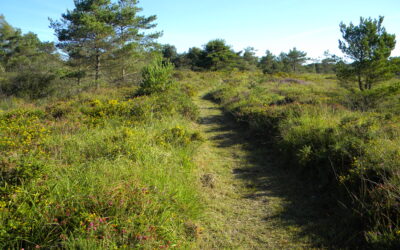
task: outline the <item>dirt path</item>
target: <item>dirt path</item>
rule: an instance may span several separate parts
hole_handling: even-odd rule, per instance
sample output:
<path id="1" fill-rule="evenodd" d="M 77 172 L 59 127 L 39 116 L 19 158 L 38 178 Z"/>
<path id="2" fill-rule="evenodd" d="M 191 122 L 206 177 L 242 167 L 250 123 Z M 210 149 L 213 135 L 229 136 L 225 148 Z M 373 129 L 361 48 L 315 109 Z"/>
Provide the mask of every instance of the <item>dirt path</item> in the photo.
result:
<path id="1" fill-rule="evenodd" d="M 200 108 L 201 116 L 198 128 L 203 134 L 206 140 L 196 157 L 196 162 L 199 167 L 199 178 L 202 184 L 206 210 L 202 225 L 204 229 L 199 242 L 199 249 L 290 249 L 317 248 L 321 247 L 318 236 L 312 232 L 317 231 L 322 219 L 310 210 L 310 203 L 313 197 L 306 197 L 297 191 L 299 183 L 281 168 L 277 168 L 265 148 L 261 150 L 259 146 L 250 144 L 252 141 L 243 129 L 238 128 L 237 124 L 228 116 L 224 115 L 218 105 L 200 95 L 195 101 Z"/>

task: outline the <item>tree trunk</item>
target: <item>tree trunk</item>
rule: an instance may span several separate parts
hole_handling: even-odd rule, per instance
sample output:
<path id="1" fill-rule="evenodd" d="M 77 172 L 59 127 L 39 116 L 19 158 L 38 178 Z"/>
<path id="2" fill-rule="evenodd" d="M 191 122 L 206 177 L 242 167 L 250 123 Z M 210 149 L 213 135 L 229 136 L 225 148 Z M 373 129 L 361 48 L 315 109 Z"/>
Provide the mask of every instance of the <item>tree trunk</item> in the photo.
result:
<path id="1" fill-rule="evenodd" d="M 370 90 L 372 86 L 372 84 L 371 80 L 368 79 L 366 82 L 366 89 Z"/>
<path id="2" fill-rule="evenodd" d="M 126 72 L 124 65 L 122 68 L 122 78 L 121 76 L 122 82 L 125 82 Z"/>
<path id="3" fill-rule="evenodd" d="M 121 78 L 122 82 L 125 82 L 126 71 L 125 66 L 125 59 L 123 59 L 122 73 Z M 120 37 L 123 38 L 124 38 L 124 26 L 121 26 L 120 29 Z M 123 44 L 121 44 L 121 49 L 123 46 Z"/>
<path id="4" fill-rule="evenodd" d="M 100 55 L 97 51 L 96 53 L 96 57 L 95 55 L 96 60 L 95 69 L 95 78 L 96 88 L 99 88 L 99 80 L 98 82 L 100 75 Z"/>
<path id="5" fill-rule="evenodd" d="M 362 82 L 361 76 L 359 73 L 357 77 L 358 77 L 359 90 L 360 89 L 362 91 L 364 91 L 363 83 Z"/>
<path id="6" fill-rule="evenodd" d="M 81 63 L 79 63 L 78 68 L 77 84 L 79 87 L 81 84 L 81 76 L 80 73 L 81 75 L 81 70 L 82 66 L 81 68 Z"/>

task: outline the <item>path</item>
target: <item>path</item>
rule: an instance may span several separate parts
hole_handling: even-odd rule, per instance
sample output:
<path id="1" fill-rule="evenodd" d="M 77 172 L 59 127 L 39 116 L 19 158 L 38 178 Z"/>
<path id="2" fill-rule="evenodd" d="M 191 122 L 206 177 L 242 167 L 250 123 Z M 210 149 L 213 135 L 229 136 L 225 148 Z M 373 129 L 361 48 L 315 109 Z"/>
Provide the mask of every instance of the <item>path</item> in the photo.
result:
<path id="1" fill-rule="evenodd" d="M 318 239 L 312 231 L 318 231 L 319 222 L 313 223 L 317 220 L 309 208 L 303 209 L 309 205 L 310 197 L 305 197 L 297 193 L 299 183 L 281 168 L 277 168 L 265 149 L 259 150 L 257 145 L 251 145 L 252 140 L 231 118 L 225 115 L 216 104 L 200 96 L 194 100 L 199 107 L 201 118 L 198 127 L 205 137 L 206 141 L 200 149 L 195 160 L 199 167 L 199 178 L 203 187 L 203 194 L 206 205 L 206 213 L 203 220 L 203 232 L 199 242 L 199 249 L 305 249 L 316 248 Z"/>

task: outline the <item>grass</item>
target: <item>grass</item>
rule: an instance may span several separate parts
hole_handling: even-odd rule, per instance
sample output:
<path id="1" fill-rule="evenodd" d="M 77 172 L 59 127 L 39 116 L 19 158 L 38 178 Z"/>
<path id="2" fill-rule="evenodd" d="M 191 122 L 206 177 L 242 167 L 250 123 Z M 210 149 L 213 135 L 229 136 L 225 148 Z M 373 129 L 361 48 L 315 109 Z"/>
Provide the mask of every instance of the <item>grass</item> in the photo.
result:
<path id="1" fill-rule="evenodd" d="M 198 249 L 249 249 L 272 248 L 309 248 L 313 246 L 309 235 L 301 236 L 302 228 L 297 224 L 289 223 L 285 225 L 286 220 L 283 215 L 285 211 L 285 205 L 292 202 L 277 192 L 282 188 L 288 188 L 287 184 L 283 186 L 277 183 L 287 176 L 269 160 L 266 160 L 265 152 L 258 151 L 250 145 L 251 141 L 245 138 L 244 131 L 239 128 L 231 118 L 223 114 L 217 105 L 208 100 L 204 100 L 200 98 L 196 102 L 201 108 L 201 118 L 199 128 L 207 139 L 199 149 L 196 158 L 196 162 L 198 166 L 198 178 L 203 191 L 202 199 L 206 206 L 204 214 L 201 220 L 204 229 L 198 243 Z M 304 214 L 300 213 L 298 218 Z"/>
<path id="2" fill-rule="evenodd" d="M 212 95 L 236 120 L 245 124 L 260 138 L 267 143 L 272 140 L 275 150 L 282 156 L 283 166 L 291 166 L 292 170 L 304 179 L 305 184 L 330 197 L 331 202 L 338 201 L 346 207 L 343 215 L 336 217 L 344 223 L 354 220 L 353 227 L 344 226 L 349 232 L 358 236 L 350 240 L 345 233 L 341 241 L 347 244 L 364 244 L 380 248 L 392 248 L 399 245 L 399 241 L 398 178 L 399 127 L 396 125 L 399 118 L 395 111 L 398 104 L 398 95 L 396 82 L 387 82 L 368 93 L 361 93 L 341 87 L 330 77 L 320 76 L 293 76 L 289 78 L 272 77 L 268 79 L 260 77 L 258 81 L 248 79 L 243 81 L 243 76 L 231 76 L 230 80 L 216 87 Z M 381 95 L 381 90 L 388 94 Z"/>
<path id="3" fill-rule="evenodd" d="M 194 151 L 201 142 L 199 135 L 189 127 L 196 115 L 196 109 L 187 95 L 178 88 L 155 95 L 127 99 L 127 95 L 135 90 L 125 88 L 115 90 L 107 89 L 83 93 L 69 101 L 45 102 L 32 105 L 16 104 L 0 114 L 1 152 L 0 242 L 1 248 L 50 248 L 54 247 L 71 248 L 164 248 L 171 247 L 186 248 L 193 244 L 196 234 L 188 229 L 194 227 L 201 211 L 198 191 L 195 182 L 194 165 L 192 161 Z"/>
<path id="4" fill-rule="evenodd" d="M 50 98 L 33 101 L 11 98 L 0 101 L 0 247 L 5 248 L 136 248 L 143 249 L 166 248 L 194 249 L 327 248 L 353 247 L 394 248 L 399 245 L 399 177 L 398 173 L 400 136 L 397 80 L 386 82 L 371 91 L 362 93 L 340 86 L 332 76 L 315 74 L 268 76 L 259 73 L 175 71 L 175 83 L 167 90 L 139 97 L 136 87 L 103 88 L 83 91 L 70 98 Z"/>

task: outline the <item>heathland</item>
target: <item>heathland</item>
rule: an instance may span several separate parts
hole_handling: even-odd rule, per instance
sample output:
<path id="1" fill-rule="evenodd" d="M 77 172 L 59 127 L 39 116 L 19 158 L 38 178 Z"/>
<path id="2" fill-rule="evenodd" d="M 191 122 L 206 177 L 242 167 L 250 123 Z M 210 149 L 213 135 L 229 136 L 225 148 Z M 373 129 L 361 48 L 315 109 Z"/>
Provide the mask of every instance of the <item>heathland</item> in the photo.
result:
<path id="1" fill-rule="evenodd" d="M 305 52 L 294 48 L 277 56 L 268 51 L 261 59 L 256 56 L 252 47 L 237 53 L 221 39 L 212 40 L 201 48 L 195 47 L 179 55 L 173 45 L 157 44 L 156 39 L 162 34 L 149 32 L 155 25 L 156 16 L 147 17 L 136 15 L 140 11 L 135 0 L 122 0 L 117 2 L 76 0 L 75 9 L 64 13 L 60 21 L 50 20 L 59 41 L 55 44 L 43 42 L 33 33 L 23 34 L 0 17 L 0 245 L 4 249 L 59 248 L 75 249 L 124 248 L 152 249 L 163 248 L 192 249 L 303 249 L 360 248 L 397 249 L 400 245 L 400 59 L 389 56 L 395 45 L 395 36 L 387 33 L 382 24 L 383 19 L 360 18 L 360 25 L 340 25 L 343 38 L 338 45 L 350 60 L 327 54 L 323 60 L 311 63 Z"/>

